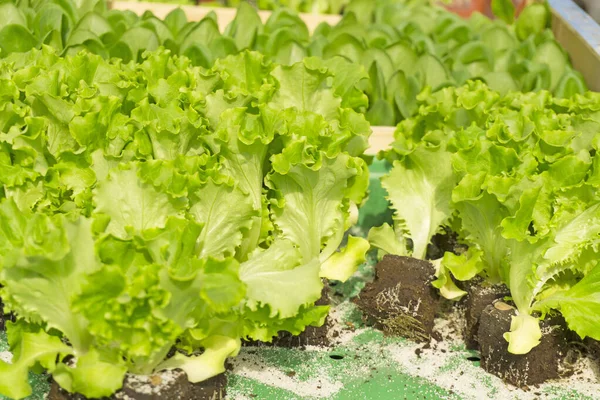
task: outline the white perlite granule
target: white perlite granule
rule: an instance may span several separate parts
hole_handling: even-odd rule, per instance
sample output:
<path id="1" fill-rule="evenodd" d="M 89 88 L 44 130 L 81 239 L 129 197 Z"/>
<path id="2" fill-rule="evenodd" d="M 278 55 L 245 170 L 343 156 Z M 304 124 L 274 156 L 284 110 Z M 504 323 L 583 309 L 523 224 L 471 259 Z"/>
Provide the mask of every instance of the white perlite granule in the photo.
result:
<path id="1" fill-rule="evenodd" d="M 159 373 L 147 376 L 148 375 L 139 375 L 127 374 L 127 386 L 137 393 L 149 395 L 154 394 L 158 394 L 178 379 L 177 378 L 184 372 L 171 370 L 167 370 Z M 121 392 L 116 395 L 117 399 L 128 400 L 129 396 L 122 392 Z"/>
<path id="2" fill-rule="evenodd" d="M 301 381 L 284 373 L 284 372 L 266 364 L 262 358 L 253 354 L 248 353 L 244 353 L 244 357 L 239 357 L 232 359 L 233 367 L 233 374 L 258 381 L 266 385 L 287 390 L 299 396 L 315 398 L 329 398 L 335 394 L 343 388 L 343 383 L 330 380 L 322 373 L 322 377 L 308 382 Z"/>
<path id="3" fill-rule="evenodd" d="M 356 336 L 358 332 L 357 330 L 346 325 L 347 316 L 357 307 L 349 302 L 344 302 L 331 309 L 328 318 L 331 326 L 328 332 L 328 338 L 332 346 L 336 346 L 345 345 L 352 341 L 352 339 Z M 307 349 L 312 350 L 317 350 L 318 346 L 307 346 Z"/>
<path id="4" fill-rule="evenodd" d="M 3 362 L 11 363 L 13 357 L 12 353 L 11 353 L 7 351 L 3 352 L 0 352 L 0 360 L 5 361 Z"/>
<path id="5" fill-rule="evenodd" d="M 424 348 L 420 345 L 409 342 L 405 345 L 389 345 L 384 348 L 400 367 L 400 371 L 412 376 L 424 378 L 442 388 L 456 392 L 466 399 L 476 399 L 487 398 L 491 400 L 530 400 L 549 398 L 556 398 L 555 390 L 564 391 L 575 389 L 581 394 L 596 398 L 600 392 L 600 383 L 596 377 L 591 366 L 591 361 L 587 359 L 580 360 L 576 366 L 574 375 L 568 378 L 548 382 L 526 391 L 504 383 L 500 378 L 486 372 L 480 367 L 466 359 L 468 353 L 461 351 L 451 351 L 464 345 L 461 334 L 462 324 L 460 316 L 452 311 L 447 318 L 436 318 L 434 331 L 438 332 L 445 340 L 438 342 L 432 338 L 431 348 Z"/>

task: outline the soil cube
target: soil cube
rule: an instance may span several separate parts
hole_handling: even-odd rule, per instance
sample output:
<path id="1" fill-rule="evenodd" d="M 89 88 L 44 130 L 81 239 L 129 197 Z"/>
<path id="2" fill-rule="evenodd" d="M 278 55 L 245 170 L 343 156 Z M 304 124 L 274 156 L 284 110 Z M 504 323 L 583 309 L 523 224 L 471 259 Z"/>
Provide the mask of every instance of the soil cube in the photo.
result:
<path id="1" fill-rule="evenodd" d="M 572 374 L 572 370 L 565 368 L 563 362 L 568 353 L 568 334 L 563 320 L 556 318 L 543 321 L 541 325 L 542 331 L 541 343 L 525 355 L 516 355 L 508 352 L 508 344 L 502 335 L 510 330 L 512 316 L 516 315 L 515 309 L 508 307 L 499 307 L 491 305 L 485 308 L 481 316 L 478 335 L 481 357 L 481 366 L 488 372 L 500 377 L 506 382 L 521 388 L 542 383 L 548 380 L 558 378 Z"/>
<path id="2" fill-rule="evenodd" d="M 469 350 L 478 350 L 479 346 L 477 337 L 478 333 L 481 314 L 487 306 L 492 305 L 494 301 L 510 295 L 510 292 L 505 285 L 493 285 L 485 284 L 482 279 L 474 279 L 467 284 L 465 289 L 467 293 L 464 301 L 465 311 L 465 318 L 466 322 L 463 334 L 466 346 Z"/>
<path id="3" fill-rule="evenodd" d="M 438 294 L 432 283 L 435 278 L 435 270 L 432 264 L 426 261 L 400 256 L 387 255 L 375 266 L 375 278 L 373 282 L 367 284 L 355 302 L 359 305 L 366 317 L 373 322 L 377 329 L 381 329 L 387 334 L 405 337 L 420 342 L 426 342 L 430 340 L 434 324 L 434 320 L 440 301 Z"/>
<path id="4" fill-rule="evenodd" d="M 595 340 L 590 338 L 586 338 L 584 343 L 588 351 L 588 355 L 592 360 L 596 367 L 596 369 L 599 373 L 597 375 L 600 382 L 600 341 Z"/>
<path id="5" fill-rule="evenodd" d="M 199 383 L 193 383 L 189 382 L 185 373 L 178 370 L 164 372 L 150 376 L 137 376 L 127 375 L 122 389 L 109 398 L 114 400 L 220 400 L 225 398 L 227 379 L 225 373 Z M 69 393 L 61 389 L 53 380 L 47 400 L 82 400 L 87 398 L 81 395 Z"/>
<path id="6" fill-rule="evenodd" d="M 460 254 L 468 249 L 466 246 L 458 241 L 458 234 L 447 229 L 445 232 L 434 235 L 427 247 L 426 258 L 429 260 L 435 260 L 443 257 L 446 252 L 450 252 L 456 254 Z"/>

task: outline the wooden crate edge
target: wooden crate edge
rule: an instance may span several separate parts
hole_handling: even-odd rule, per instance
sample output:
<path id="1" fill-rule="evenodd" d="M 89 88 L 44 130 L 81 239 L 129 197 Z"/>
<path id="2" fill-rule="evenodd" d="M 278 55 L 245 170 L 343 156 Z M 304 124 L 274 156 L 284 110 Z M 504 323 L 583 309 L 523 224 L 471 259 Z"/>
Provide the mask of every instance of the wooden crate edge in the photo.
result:
<path id="1" fill-rule="evenodd" d="M 181 8 L 186 14 L 189 21 L 199 21 L 212 11 L 216 14 L 220 29 L 224 29 L 235 17 L 237 10 L 236 8 L 214 7 L 187 5 L 182 5 L 159 3 L 124 1 L 110 1 L 109 5 L 111 9 L 124 10 L 132 11 L 140 15 L 147 11 L 151 11 L 159 18 L 163 19 L 168 13 L 177 8 Z M 332 25 L 338 23 L 341 19 L 341 15 L 324 15 L 300 13 L 299 16 L 306 24 L 311 34 L 317 28 L 319 24 L 326 22 Z M 264 23 L 271 15 L 271 11 L 258 11 L 259 16 Z"/>
<path id="2" fill-rule="evenodd" d="M 591 17 L 571 0 L 549 0 L 553 15 L 552 18 L 552 25 L 555 36 L 558 41 L 568 53 L 575 69 L 582 73 L 590 89 L 594 91 L 600 91 L 600 25 L 594 21 Z"/>

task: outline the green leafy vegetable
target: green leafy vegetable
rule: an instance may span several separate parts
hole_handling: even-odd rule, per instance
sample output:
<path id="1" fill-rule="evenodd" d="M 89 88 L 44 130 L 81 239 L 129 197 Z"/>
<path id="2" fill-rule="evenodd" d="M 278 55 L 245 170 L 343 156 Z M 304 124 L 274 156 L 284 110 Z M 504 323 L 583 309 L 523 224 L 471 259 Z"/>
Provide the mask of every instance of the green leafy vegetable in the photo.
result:
<path id="1" fill-rule="evenodd" d="M 311 56 L 321 57 L 334 76 L 337 95 L 343 98 L 343 106 L 365 114 L 373 125 L 393 125 L 418 113 L 416 97 L 428 86 L 433 92 L 447 86 L 459 86 L 470 80 L 480 80 L 499 92 L 551 90 L 558 97 L 570 98 L 587 90 L 583 77 L 571 68 L 568 57 L 555 40 L 549 26 L 549 11 L 546 5 L 533 4 L 526 8 L 513 27 L 500 20 L 491 20 L 479 14 L 466 21 L 441 7 L 432 6 L 429 1 L 383 0 L 353 0 L 344 7 L 344 16 L 334 27 L 323 23 L 311 34 L 302 19 L 285 5 L 305 11 L 321 12 L 340 8 L 347 1 L 259 1 L 258 6 L 275 10 L 264 24 L 255 8 L 244 1 L 240 1 L 236 18 L 226 27 L 219 27 L 213 12 L 197 22 L 188 22 L 182 9 L 175 9 L 162 21 L 148 11 L 139 17 L 130 12 L 105 9 L 104 1 L 94 0 L 78 3 L 73 0 L 47 3 L 14 0 L 3 4 L 6 26 L 0 30 L 0 57 L 47 45 L 56 48 L 63 55 L 73 55 L 84 49 L 105 58 L 116 57 L 126 62 L 141 61 L 144 51 L 152 51 L 161 46 L 190 59 L 193 65 L 209 68 L 218 60 L 249 49 L 258 51 L 274 62 L 289 66 Z M 510 22 L 515 15 L 511 0 L 493 2 L 497 15 Z M 356 69 L 354 64 L 360 64 L 365 69 Z"/>
<path id="2" fill-rule="evenodd" d="M 512 0 L 492 0 L 491 5 L 493 14 L 507 23 L 510 24 L 514 21 L 515 13 L 515 7 Z"/>
<path id="3" fill-rule="evenodd" d="M 314 305 L 321 295 L 322 278 L 346 280 L 364 260 L 368 246 L 363 238 L 352 238 L 340 249 L 346 231 L 354 222 L 353 212 L 364 198 L 368 181 L 367 165 L 360 157 L 367 146 L 370 129 L 363 116 L 342 105 L 360 98 L 352 81 L 336 79 L 328 64 L 311 58 L 290 66 L 273 65 L 258 53 L 244 52 L 218 60 L 211 69 L 192 66 L 189 58 L 173 56 L 167 49 L 144 53 L 139 64 L 106 59 L 86 52 L 61 58 L 51 47 L 12 55 L 0 62 L 2 86 L 0 113 L 4 128 L 0 136 L 0 294 L 8 311 L 15 313 L 18 323 L 9 325 L 8 334 L 15 361 L 0 363 L 0 394 L 21 399 L 32 393 L 27 381 L 28 371 L 41 364 L 64 390 L 94 398 L 106 397 L 120 389 L 125 373 L 148 374 L 165 369 L 181 368 L 194 383 L 223 372 L 225 359 L 236 355 L 244 338 L 269 341 L 283 329 L 297 335 L 307 327 L 322 325 L 329 307 Z M 173 347 L 181 349 L 174 357 L 166 358 Z M 344 66 L 354 77 L 361 75 Z"/>
<path id="4" fill-rule="evenodd" d="M 461 254 L 448 253 L 436 263 L 438 279 L 433 283 L 445 297 L 456 299 L 465 294 L 454 285 L 453 279 L 464 281 L 479 275 L 494 283 L 506 283 L 519 313 L 513 319 L 510 332 L 505 335 L 512 353 L 525 354 L 538 344 L 541 337 L 537 311 L 544 315 L 561 311 L 571 329 L 583 337 L 599 338 L 600 326 L 595 316 L 599 307 L 598 241 L 600 234 L 600 198 L 597 193 L 598 143 L 593 137 L 599 126 L 600 96 L 591 92 L 568 99 L 554 97 L 549 92 L 497 94 L 480 82 L 470 82 L 464 87 L 443 89 L 434 93 L 424 92 L 418 98 L 419 115 L 401 123 L 396 132 L 396 140 L 385 156 L 394 166 L 390 174 L 382 179 L 396 214 L 395 226 L 378 228 L 369 235 L 374 245 L 387 252 L 405 253 L 402 235 L 412 239 L 413 255 L 422 258 L 433 233 L 444 227 L 455 231 L 469 250 Z"/>

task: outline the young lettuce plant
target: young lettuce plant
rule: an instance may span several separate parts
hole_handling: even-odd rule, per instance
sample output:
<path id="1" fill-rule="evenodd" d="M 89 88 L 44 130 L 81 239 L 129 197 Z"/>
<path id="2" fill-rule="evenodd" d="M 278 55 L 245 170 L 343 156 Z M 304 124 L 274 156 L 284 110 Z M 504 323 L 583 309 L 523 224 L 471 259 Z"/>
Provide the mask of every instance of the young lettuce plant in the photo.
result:
<path id="1" fill-rule="evenodd" d="M 419 116 L 400 125 L 396 142 L 387 157 L 396 157 L 409 149 L 446 148 L 450 154 L 451 174 L 456 180 L 446 207 L 454 211 L 456 218 L 451 225 L 470 249 L 461 255 L 446 253 L 440 265 L 436 285 L 442 289 L 453 278 L 464 281 L 481 274 L 490 283 L 506 283 L 519 313 L 513 319 L 511 329 L 505 336 L 512 354 L 525 354 L 538 344 L 541 336 L 539 318 L 550 312 L 560 311 L 570 327 L 582 337 L 598 338 L 599 322 L 594 313 L 599 305 L 597 260 L 599 232 L 598 215 L 600 199 L 596 193 L 598 171 L 596 130 L 598 125 L 597 112 L 600 108 L 600 97 L 591 93 L 568 100 L 555 98 L 546 92 L 524 94 L 515 92 L 501 97 L 481 83 L 472 82 L 463 87 L 444 89 L 436 93 L 421 95 Z M 411 172 L 395 167 L 391 174 L 397 187 L 412 181 Z M 371 233 L 375 245 L 391 251 L 390 227 L 385 241 Z M 392 207 L 403 211 L 413 199 L 409 196 L 397 201 L 390 195 Z M 420 193 L 419 204 L 431 204 L 431 191 Z M 390 181 L 386 184 L 393 191 L 395 186 Z M 448 291 L 441 290 L 442 295 L 448 296 Z"/>
<path id="2" fill-rule="evenodd" d="M 481 79 L 494 89 L 503 93 L 512 90 L 530 91 L 549 90 L 558 96 L 567 98 L 585 92 L 586 86 L 580 74 L 572 69 L 567 55 L 556 41 L 549 29 L 550 12 L 546 5 L 534 4 L 526 8 L 513 26 L 499 20 L 493 20 L 478 14 L 466 20 L 440 7 L 432 6 L 431 1 L 355 0 L 346 6 L 343 19 L 334 26 L 323 23 L 311 34 L 304 21 L 292 10 L 278 7 L 264 24 L 255 9 L 245 1 L 241 1 L 235 18 L 221 33 L 215 14 L 211 13 L 199 21 L 189 22 L 182 9 L 175 9 L 162 20 L 149 12 L 139 16 L 120 10 L 105 10 L 105 2 L 96 0 L 80 1 L 62 0 L 47 2 L 41 1 L 5 2 L 0 5 L 0 11 L 8 17 L 0 22 L 0 57 L 47 45 L 55 48 L 64 55 L 73 55 L 85 50 L 106 58 L 119 58 L 126 62 L 141 60 L 144 51 L 153 51 L 162 46 L 176 54 L 188 57 L 194 65 L 209 68 L 218 60 L 249 49 L 258 51 L 275 63 L 289 65 L 302 61 L 306 56 L 316 56 L 327 60 L 338 59 L 338 81 L 355 66 L 345 67 L 346 63 L 363 65 L 370 78 L 361 82 L 356 99 L 348 99 L 348 107 L 365 113 L 372 124 L 391 126 L 418 113 L 416 96 L 427 86 L 435 90 L 443 87 L 461 85 L 471 79 Z M 514 11 L 510 0 L 498 1 L 497 14 L 511 22 Z M 293 3 L 298 6 L 312 4 L 320 7 L 324 2 Z"/>
<path id="3" fill-rule="evenodd" d="M 353 224 L 353 211 L 362 201 L 368 182 L 367 164 L 361 159 L 371 128 L 362 116 L 342 106 L 356 84 L 347 80 L 339 87 L 331 69 L 315 58 L 285 68 L 267 62 L 260 54 L 248 52 L 223 59 L 209 70 L 191 66 L 189 59 L 176 57 L 164 50 L 145 54 L 142 64 L 108 61 L 88 53 L 61 58 L 47 46 L 40 51 L 11 55 L 2 64 L 2 119 L 7 132 L 0 141 L 0 279 L 2 300 L 18 321 L 8 324 L 8 336 L 13 356 L 12 363 L 0 362 L 0 394 L 22 399 L 32 393 L 26 375 L 39 364 L 67 391 L 95 398 L 110 396 L 121 387 L 125 373 L 146 374 L 180 367 L 194 383 L 224 372 L 225 359 L 238 353 L 243 338 L 269 341 L 281 331 L 299 334 L 308 326 L 321 326 L 329 307 L 314 305 L 323 287 L 322 278 L 345 280 L 357 269 L 369 247 L 365 239 L 350 237 L 347 246 L 338 251 L 345 231 Z M 174 347 L 180 349 L 173 357 L 166 358 Z"/>

